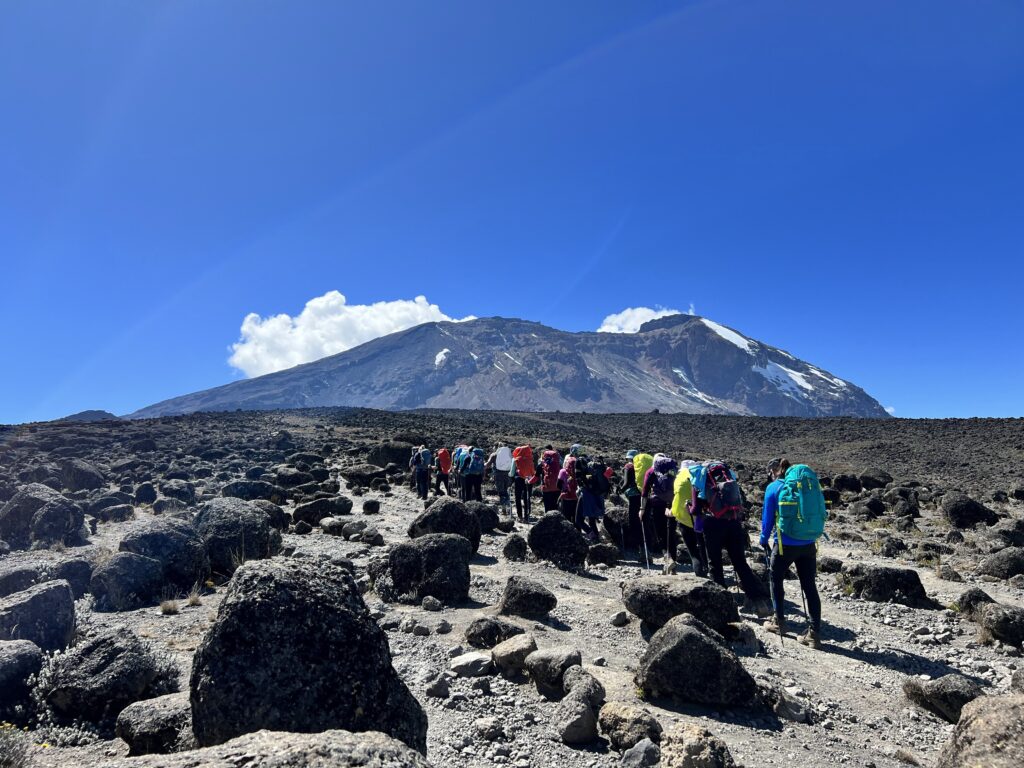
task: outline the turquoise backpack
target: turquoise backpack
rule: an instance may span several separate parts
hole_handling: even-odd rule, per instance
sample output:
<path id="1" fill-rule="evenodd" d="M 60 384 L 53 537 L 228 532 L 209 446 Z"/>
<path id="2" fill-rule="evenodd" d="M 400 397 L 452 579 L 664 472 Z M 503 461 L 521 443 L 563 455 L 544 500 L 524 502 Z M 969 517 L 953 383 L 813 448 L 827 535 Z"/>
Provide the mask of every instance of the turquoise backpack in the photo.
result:
<path id="1" fill-rule="evenodd" d="M 818 478 L 814 471 L 804 464 L 791 466 L 786 472 L 779 494 L 779 507 L 776 517 L 777 539 L 781 550 L 781 533 L 796 540 L 815 541 L 823 534 L 828 511 Z"/>

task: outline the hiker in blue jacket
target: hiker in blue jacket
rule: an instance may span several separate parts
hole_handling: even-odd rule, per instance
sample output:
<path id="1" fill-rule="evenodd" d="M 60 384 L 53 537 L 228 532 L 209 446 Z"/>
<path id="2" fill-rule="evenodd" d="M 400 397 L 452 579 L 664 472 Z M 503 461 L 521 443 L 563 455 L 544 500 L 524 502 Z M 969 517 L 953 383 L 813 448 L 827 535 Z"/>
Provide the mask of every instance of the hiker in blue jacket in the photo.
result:
<path id="1" fill-rule="evenodd" d="M 816 569 L 817 549 L 815 540 L 806 541 L 794 539 L 775 529 L 779 503 L 779 494 L 790 462 L 783 458 L 775 458 L 770 461 L 767 467 L 771 482 L 765 491 L 760 540 L 761 547 L 767 549 L 771 540 L 770 563 L 771 594 L 775 616 L 764 623 L 764 628 L 771 632 L 780 634 L 785 631 L 784 608 L 784 580 L 791 564 L 795 563 L 800 584 L 805 596 L 811 624 L 806 634 L 799 638 L 799 643 L 815 648 L 820 648 L 821 602 L 816 586 Z M 781 535 L 781 548 L 778 540 Z"/>

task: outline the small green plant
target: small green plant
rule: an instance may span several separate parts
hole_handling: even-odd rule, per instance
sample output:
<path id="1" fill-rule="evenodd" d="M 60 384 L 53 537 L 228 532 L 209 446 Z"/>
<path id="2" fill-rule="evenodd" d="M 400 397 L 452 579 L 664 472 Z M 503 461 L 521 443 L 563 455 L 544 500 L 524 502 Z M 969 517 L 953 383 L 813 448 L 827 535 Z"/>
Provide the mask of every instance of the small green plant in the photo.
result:
<path id="1" fill-rule="evenodd" d="M 30 763 L 29 749 L 30 745 L 29 740 L 24 733 L 20 731 L 12 724 L 4 721 L 0 726 L 0 768 L 23 768 Z"/>

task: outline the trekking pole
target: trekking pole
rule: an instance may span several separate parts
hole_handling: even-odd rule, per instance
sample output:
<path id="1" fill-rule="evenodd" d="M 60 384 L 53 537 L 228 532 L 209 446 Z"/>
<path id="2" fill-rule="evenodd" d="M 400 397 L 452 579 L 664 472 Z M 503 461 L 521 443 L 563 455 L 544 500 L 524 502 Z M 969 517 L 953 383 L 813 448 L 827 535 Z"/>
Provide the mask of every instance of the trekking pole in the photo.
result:
<path id="1" fill-rule="evenodd" d="M 646 539 L 646 532 L 643 518 L 641 518 L 641 530 L 644 548 L 645 559 L 646 565 L 648 572 L 650 569 L 650 562 L 649 551 Z"/>
<path id="2" fill-rule="evenodd" d="M 800 588 L 805 618 L 810 623 L 810 619 L 808 613 L 806 599 L 804 591 L 802 584 L 801 583 Z"/>

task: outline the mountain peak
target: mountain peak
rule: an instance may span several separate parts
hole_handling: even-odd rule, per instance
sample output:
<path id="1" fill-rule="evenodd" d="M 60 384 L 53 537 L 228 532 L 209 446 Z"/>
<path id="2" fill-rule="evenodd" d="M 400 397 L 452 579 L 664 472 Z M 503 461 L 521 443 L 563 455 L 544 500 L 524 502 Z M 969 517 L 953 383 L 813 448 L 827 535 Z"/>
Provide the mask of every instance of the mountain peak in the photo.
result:
<path id="1" fill-rule="evenodd" d="M 140 418 L 204 411 L 282 409 L 304 407 L 353 406 L 387 409 L 452 408 L 487 410 L 619 412 L 669 412 L 783 416 L 888 416 L 880 404 L 858 387 L 789 354 L 700 316 L 677 314 L 649 321 L 633 334 L 562 331 L 525 319 L 494 317 L 455 322 L 432 322 L 386 336 L 312 363 L 155 404 L 131 415 Z"/>

